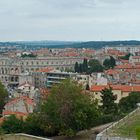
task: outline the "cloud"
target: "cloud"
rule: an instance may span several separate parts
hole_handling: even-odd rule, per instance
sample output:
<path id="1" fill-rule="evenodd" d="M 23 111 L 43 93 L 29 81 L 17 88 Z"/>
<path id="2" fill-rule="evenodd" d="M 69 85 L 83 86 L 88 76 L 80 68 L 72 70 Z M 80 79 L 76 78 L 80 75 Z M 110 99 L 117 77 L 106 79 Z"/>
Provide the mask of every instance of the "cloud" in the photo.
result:
<path id="1" fill-rule="evenodd" d="M 45 39 L 58 40 L 56 39 L 63 40 L 97 40 L 104 39 L 102 40 L 115 39 L 126 39 L 132 37 L 131 39 L 139 38 L 140 34 L 139 27 L 140 22 L 139 17 L 140 13 L 139 6 L 140 2 L 139 0 L 135 0 L 135 2 L 131 0 L 23 0 L 7 0 L 0 0 L 0 16 L 1 20 L 0 25 L 0 40 L 41 40 Z"/>

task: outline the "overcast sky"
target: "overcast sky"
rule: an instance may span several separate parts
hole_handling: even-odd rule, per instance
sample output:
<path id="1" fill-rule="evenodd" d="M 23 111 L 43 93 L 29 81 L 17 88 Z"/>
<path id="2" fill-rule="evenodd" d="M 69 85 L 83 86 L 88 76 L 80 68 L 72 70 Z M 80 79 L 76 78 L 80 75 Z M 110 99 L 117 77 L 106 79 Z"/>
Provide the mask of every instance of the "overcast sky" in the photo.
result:
<path id="1" fill-rule="evenodd" d="M 81 40 L 79 41 L 90 40 L 140 40 L 140 0 L 0 0 L 0 41 L 28 40 Z"/>

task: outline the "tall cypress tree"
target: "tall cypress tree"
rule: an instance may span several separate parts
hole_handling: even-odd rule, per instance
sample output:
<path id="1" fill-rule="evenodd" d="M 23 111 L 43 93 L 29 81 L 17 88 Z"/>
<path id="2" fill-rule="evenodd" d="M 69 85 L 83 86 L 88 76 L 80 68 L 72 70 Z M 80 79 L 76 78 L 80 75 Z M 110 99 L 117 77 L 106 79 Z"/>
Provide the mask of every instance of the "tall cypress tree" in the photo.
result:
<path id="1" fill-rule="evenodd" d="M 83 71 L 83 64 L 79 64 L 79 72 L 82 73 Z"/>
<path id="2" fill-rule="evenodd" d="M 110 56 L 110 65 L 113 69 L 116 64 L 116 61 L 113 56 Z"/>
<path id="3" fill-rule="evenodd" d="M 75 72 L 79 72 L 79 65 L 77 61 L 75 64 Z"/>
<path id="4" fill-rule="evenodd" d="M 87 72 L 88 70 L 88 64 L 87 59 L 84 59 L 83 64 L 83 72 Z"/>

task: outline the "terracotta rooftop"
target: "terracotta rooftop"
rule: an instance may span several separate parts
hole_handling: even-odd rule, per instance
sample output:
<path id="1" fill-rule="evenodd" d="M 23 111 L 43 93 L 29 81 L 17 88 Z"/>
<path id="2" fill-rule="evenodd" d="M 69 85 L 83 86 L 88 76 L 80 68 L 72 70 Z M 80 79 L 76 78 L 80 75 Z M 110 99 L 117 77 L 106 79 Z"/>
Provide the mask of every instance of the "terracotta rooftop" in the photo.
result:
<path id="1" fill-rule="evenodd" d="M 6 111 L 2 111 L 4 112 L 1 114 L 6 115 L 14 115 L 25 116 L 29 115 L 27 113 L 19 112 Z"/>
<path id="2" fill-rule="evenodd" d="M 110 69 L 104 72 L 109 75 L 118 74 L 119 72 L 118 71 L 113 69 Z"/>
<path id="3" fill-rule="evenodd" d="M 94 92 L 99 92 L 106 88 L 109 88 L 110 87 L 114 90 L 120 90 L 124 92 L 140 92 L 140 86 L 136 86 L 122 85 L 109 85 L 103 86 L 105 85 L 101 86 L 103 85 L 93 85 L 90 90 Z"/>
<path id="4" fill-rule="evenodd" d="M 35 71 L 38 72 L 50 72 L 54 70 L 54 68 L 47 67 L 49 68 L 43 68 L 39 70 Z"/>
<path id="5" fill-rule="evenodd" d="M 21 100 L 23 100 L 28 104 L 34 105 L 34 101 L 32 99 L 25 96 L 21 96 L 23 97 L 18 97 L 14 99 L 13 99 L 7 103 L 5 104 L 8 105 L 14 104 Z"/>
<path id="6" fill-rule="evenodd" d="M 119 65 L 115 66 L 115 69 L 133 69 L 133 68 L 132 64 L 126 64 L 124 65 Z"/>

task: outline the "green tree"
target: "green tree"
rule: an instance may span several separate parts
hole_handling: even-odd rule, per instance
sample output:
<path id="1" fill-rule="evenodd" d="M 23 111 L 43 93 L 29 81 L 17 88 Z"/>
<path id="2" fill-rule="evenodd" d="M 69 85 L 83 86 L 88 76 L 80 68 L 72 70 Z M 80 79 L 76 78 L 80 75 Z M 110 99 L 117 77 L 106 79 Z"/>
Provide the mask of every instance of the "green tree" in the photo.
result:
<path id="1" fill-rule="evenodd" d="M 2 111 L 6 102 L 6 100 L 8 97 L 8 93 L 3 84 L 0 82 L 0 113 L 2 113 Z"/>
<path id="2" fill-rule="evenodd" d="M 52 88 L 51 93 L 51 94 L 48 98 L 47 102 L 43 104 L 41 113 L 43 114 L 40 119 L 43 121 L 42 126 L 46 132 L 57 133 L 60 135 L 67 135 L 72 136 L 76 134 L 76 132 L 81 131 L 79 130 L 87 129 L 96 125 L 97 125 L 99 114 L 98 110 L 94 102 L 92 102 L 89 96 L 84 94 L 82 94 L 82 90 L 81 87 L 74 82 L 68 79 L 69 80 L 66 80 L 60 84 Z"/>
<path id="3" fill-rule="evenodd" d="M 83 73 L 83 64 L 79 64 L 79 72 L 82 73 Z"/>
<path id="4" fill-rule="evenodd" d="M 89 68 L 88 73 L 97 72 L 103 72 L 103 67 L 98 60 L 94 59 L 90 60 L 89 60 L 88 64 Z"/>
<path id="5" fill-rule="evenodd" d="M 86 85 L 86 90 L 90 90 L 89 84 Z"/>
<path id="6" fill-rule="evenodd" d="M 41 122 L 40 118 L 41 114 L 37 113 L 32 113 L 34 114 L 30 114 L 27 118 L 24 125 L 24 132 L 28 134 L 39 136 L 42 135 L 40 136 L 44 135 L 44 132 L 42 128 L 41 127 Z"/>
<path id="7" fill-rule="evenodd" d="M 79 72 L 79 65 L 77 61 L 75 64 L 75 69 L 74 67 L 75 71 L 75 72 Z"/>
<path id="8" fill-rule="evenodd" d="M 22 54 L 21 56 L 22 58 L 31 57 L 32 58 L 37 57 L 37 55 L 31 54 Z"/>
<path id="9" fill-rule="evenodd" d="M 116 61 L 113 56 L 110 56 L 110 64 L 111 68 L 115 68 L 113 67 L 116 66 Z"/>
<path id="10" fill-rule="evenodd" d="M 116 60 L 111 56 L 110 55 L 110 59 L 105 59 L 103 63 L 103 65 L 104 65 L 106 69 L 114 68 L 115 65 L 116 67 Z"/>
<path id="11" fill-rule="evenodd" d="M 137 108 L 137 103 L 140 103 L 140 92 L 131 92 L 129 95 L 129 96 L 122 98 L 119 103 L 119 107 L 122 112 L 130 112 L 136 108 Z"/>
<path id="12" fill-rule="evenodd" d="M 120 59 L 129 60 L 129 57 L 133 55 L 134 54 L 129 53 L 124 56 L 120 57 Z"/>
<path id="13" fill-rule="evenodd" d="M 116 103 L 115 102 L 116 98 L 117 99 L 115 95 L 113 95 L 112 88 L 106 88 L 102 90 L 101 93 L 101 102 L 102 104 L 101 108 L 103 112 L 105 115 L 112 114 L 117 114 L 118 112 L 118 108 Z"/>
<path id="14" fill-rule="evenodd" d="M 21 119 L 16 118 L 15 115 L 12 115 L 7 118 L 6 119 L 2 124 L 2 126 L 1 126 L 3 130 L 7 133 L 19 133 L 23 132 L 24 123 L 21 117 Z"/>
<path id="15" fill-rule="evenodd" d="M 106 69 L 110 69 L 110 59 L 105 59 L 103 63 L 103 64 Z"/>
<path id="16" fill-rule="evenodd" d="M 84 59 L 83 64 L 83 72 L 87 72 L 88 70 L 88 64 L 87 59 Z"/>

